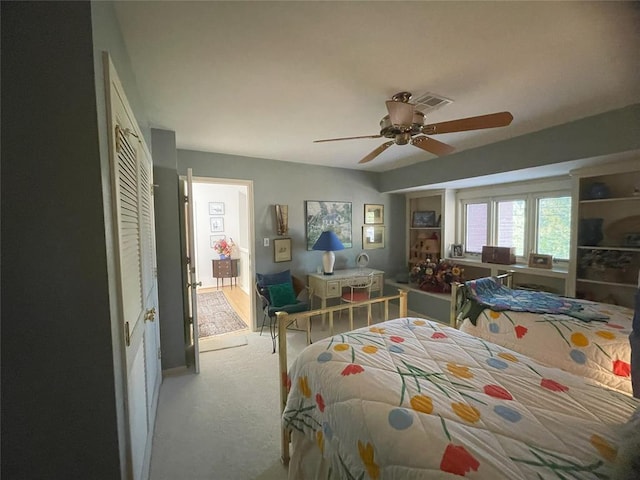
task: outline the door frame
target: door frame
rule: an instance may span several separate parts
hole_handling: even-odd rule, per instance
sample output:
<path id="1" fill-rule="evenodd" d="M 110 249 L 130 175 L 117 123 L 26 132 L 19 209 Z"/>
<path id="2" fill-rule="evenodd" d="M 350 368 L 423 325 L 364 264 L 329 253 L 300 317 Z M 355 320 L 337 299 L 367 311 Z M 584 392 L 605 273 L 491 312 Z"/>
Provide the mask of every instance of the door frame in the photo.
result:
<path id="1" fill-rule="evenodd" d="M 242 186 L 246 187 L 247 191 L 247 212 L 248 232 L 249 268 L 249 311 L 251 316 L 248 327 L 251 333 L 257 331 L 257 320 L 255 314 L 255 296 L 251 287 L 253 285 L 255 276 L 255 243 L 254 212 L 255 208 L 254 197 L 254 184 L 253 180 L 249 180 L 225 178 L 196 176 L 194 175 L 191 180 L 194 184 L 199 183 Z M 185 234 L 186 222 L 182 220 L 181 225 L 181 234 L 183 239 Z M 186 175 L 180 175 L 179 182 L 185 182 L 187 178 Z"/>

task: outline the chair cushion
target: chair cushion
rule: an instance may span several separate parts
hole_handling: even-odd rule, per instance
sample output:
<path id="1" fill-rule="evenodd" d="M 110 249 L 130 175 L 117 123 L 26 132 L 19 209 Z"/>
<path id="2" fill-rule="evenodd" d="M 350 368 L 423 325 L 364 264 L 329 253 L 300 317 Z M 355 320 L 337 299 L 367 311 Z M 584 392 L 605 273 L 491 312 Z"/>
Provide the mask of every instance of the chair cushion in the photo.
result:
<path id="1" fill-rule="evenodd" d="M 353 302 L 358 302 L 362 301 L 369 300 L 369 296 L 368 292 L 364 291 L 354 291 L 352 295 L 351 292 L 346 292 L 342 295 L 342 299 Z"/>
<path id="2" fill-rule="evenodd" d="M 281 307 L 286 305 L 290 305 L 296 303 L 296 296 L 291 282 L 287 282 L 285 283 L 269 285 L 267 287 L 271 301 L 271 305 L 275 307 Z"/>
<path id="3" fill-rule="evenodd" d="M 274 314 L 279 311 L 284 311 L 290 314 L 307 311 L 309 308 L 307 302 L 297 301 L 296 303 L 279 307 L 272 306 L 268 308 L 268 315 L 272 317 L 276 315 Z"/>
<path id="4" fill-rule="evenodd" d="M 256 274 L 257 284 L 260 294 L 265 296 L 271 304 L 271 298 L 268 290 L 268 286 L 273 285 L 287 283 L 287 282 L 292 283 L 292 278 L 290 270 L 286 270 L 284 271 L 272 274 L 262 274 L 258 273 Z"/>

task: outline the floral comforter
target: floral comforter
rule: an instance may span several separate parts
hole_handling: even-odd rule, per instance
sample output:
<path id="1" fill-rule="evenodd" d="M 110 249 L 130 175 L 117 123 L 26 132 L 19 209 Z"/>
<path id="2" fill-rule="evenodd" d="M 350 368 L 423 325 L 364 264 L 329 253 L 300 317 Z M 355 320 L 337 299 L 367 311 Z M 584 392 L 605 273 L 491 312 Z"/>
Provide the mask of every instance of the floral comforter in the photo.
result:
<path id="1" fill-rule="evenodd" d="M 576 299 L 583 307 L 583 311 L 595 318 L 599 316 L 607 318 L 607 321 L 594 321 L 586 322 L 564 314 L 545 314 L 526 312 L 482 310 L 474 325 L 469 319 L 465 319 L 460 326 L 460 330 L 527 355 L 539 361 L 597 381 L 606 386 L 631 395 L 630 364 L 631 350 L 628 337 L 632 329 L 633 311 L 628 308 Z"/>
<path id="2" fill-rule="evenodd" d="M 307 347 L 294 361 L 287 379 L 290 390 L 283 417 L 284 426 L 314 442 L 328 466 L 326 478 L 415 479 L 454 478 L 461 476 L 486 479 L 557 478 L 607 479 L 616 453 L 616 424 L 624 423 L 640 403 L 629 396 L 597 386 L 594 382 L 554 368 L 548 368 L 520 354 L 437 323 L 415 318 L 400 318 L 325 339 Z"/>

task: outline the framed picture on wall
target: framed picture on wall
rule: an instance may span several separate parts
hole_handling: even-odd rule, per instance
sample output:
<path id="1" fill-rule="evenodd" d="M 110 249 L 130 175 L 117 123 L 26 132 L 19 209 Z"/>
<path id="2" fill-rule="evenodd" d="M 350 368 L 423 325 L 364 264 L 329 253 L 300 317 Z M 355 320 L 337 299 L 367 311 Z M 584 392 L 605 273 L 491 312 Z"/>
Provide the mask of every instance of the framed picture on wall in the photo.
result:
<path id="1" fill-rule="evenodd" d="M 385 247 L 385 226 L 363 226 L 362 229 L 362 237 L 363 249 L 379 249 Z"/>
<path id="2" fill-rule="evenodd" d="M 374 224 L 384 224 L 384 205 L 380 204 L 364 204 L 364 223 L 369 225 Z"/>
<path id="3" fill-rule="evenodd" d="M 224 232 L 224 219 L 223 217 L 219 217 L 215 216 L 217 217 L 210 217 L 210 228 L 211 232 Z"/>
<path id="4" fill-rule="evenodd" d="M 413 211 L 412 222 L 411 227 L 415 228 L 434 227 L 436 226 L 436 211 Z"/>
<path id="5" fill-rule="evenodd" d="M 225 211 L 225 204 L 222 202 L 209 202 L 209 215 L 224 215 Z"/>
<path id="6" fill-rule="evenodd" d="M 352 248 L 352 202 L 324 201 L 305 201 L 306 232 L 307 250 L 312 250 L 315 243 L 323 231 L 328 230 L 333 230 L 338 237 L 345 248 Z"/>
<path id="7" fill-rule="evenodd" d="M 274 262 L 286 262 L 292 260 L 292 243 L 291 238 L 279 238 L 273 240 L 274 248 Z"/>

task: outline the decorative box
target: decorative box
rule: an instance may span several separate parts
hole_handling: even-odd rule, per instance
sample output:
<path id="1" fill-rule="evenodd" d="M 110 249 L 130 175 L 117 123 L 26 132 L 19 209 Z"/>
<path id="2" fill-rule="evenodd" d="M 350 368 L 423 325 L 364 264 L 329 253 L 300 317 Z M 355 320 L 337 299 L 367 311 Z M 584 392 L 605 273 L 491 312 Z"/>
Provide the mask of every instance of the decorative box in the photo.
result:
<path id="1" fill-rule="evenodd" d="M 482 262 L 487 263 L 503 264 L 508 265 L 516 263 L 515 252 L 515 247 L 482 246 Z"/>

